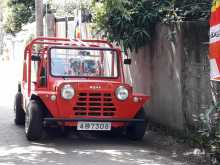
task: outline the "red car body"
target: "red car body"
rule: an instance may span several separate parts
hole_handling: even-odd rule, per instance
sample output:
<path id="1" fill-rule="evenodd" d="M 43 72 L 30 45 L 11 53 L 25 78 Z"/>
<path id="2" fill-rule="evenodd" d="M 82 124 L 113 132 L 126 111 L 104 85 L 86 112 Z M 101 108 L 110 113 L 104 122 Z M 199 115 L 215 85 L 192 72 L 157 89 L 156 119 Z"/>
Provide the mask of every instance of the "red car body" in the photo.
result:
<path id="1" fill-rule="evenodd" d="M 31 100 L 38 100 L 43 105 L 47 112 L 42 118 L 44 125 L 56 122 L 61 126 L 68 126 L 75 127 L 79 121 L 92 122 L 112 122 L 111 127 L 115 128 L 127 126 L 129 122 L 141 122 L 135 118 L 136 114 L 140 111 L 146 101 L 148 101 L 150 97 L 140 93 L 134 93 L 132 87 L 128 84 L 125 81 L 123 66 L 123 59 L 121 51 L 119 48 L 114 48 L 111 44 L 106 41 L 100 40 L 83 40 L 83 41 L 58 38 L 36 38 L 27 45 L 24 52 L 23 75 L 21 84 L 22 104 L 22 108 L 26 113 L 27 106 Z M 85 77 L 87 76 L 79 77 L 73 76 L 69 77 L 55 76 L 51 74 L 51 57 L 50 53 L 52 48 L 73 49 L 78 49 L 82 50 L 91 49 L 104 51 L 106 50 L 115 52 L 118 60 L 118 72 L 117 77 Z M 73 98 L 69 100 L 64 99 L 60 93 L 65 85 L 71 86 L 74 90 L 75 93 Z M 121 85 L 128 90 L 128 99 L 121 101 L 116 96 L 116 91 Z M 32 77 L 33 61 L 38 61 L 37 64 L 36 79 L 33 83 Z M 33 50 L 39 45 L 41 45 L 38 52 Z M 42 76 L 43 71 L 45 74 Z"/>

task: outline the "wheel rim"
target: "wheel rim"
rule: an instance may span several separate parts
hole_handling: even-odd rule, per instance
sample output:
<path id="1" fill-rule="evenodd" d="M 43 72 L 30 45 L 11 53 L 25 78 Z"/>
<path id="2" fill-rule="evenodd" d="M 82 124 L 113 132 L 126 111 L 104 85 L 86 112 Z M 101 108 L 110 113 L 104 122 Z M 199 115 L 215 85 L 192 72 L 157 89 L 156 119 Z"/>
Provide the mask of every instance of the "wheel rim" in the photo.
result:
<path id="1" fill-rule="evenodd" d="M 29 109 L 27 109 L 25 117 L 25 131 L 27 135 L 29 129 L 30 123 L 30 116 Z"/>

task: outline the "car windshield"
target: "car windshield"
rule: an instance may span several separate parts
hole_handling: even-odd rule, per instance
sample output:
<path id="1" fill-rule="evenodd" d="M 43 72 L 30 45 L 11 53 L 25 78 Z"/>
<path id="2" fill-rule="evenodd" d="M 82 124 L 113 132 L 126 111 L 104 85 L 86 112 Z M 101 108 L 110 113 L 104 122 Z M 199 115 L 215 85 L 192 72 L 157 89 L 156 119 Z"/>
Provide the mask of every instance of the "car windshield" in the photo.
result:
<path id="1" fill-rule="evenodd" d="M 79 77 L 101 77 L 114 78 L 118 77 L 118 55 L 117 57 L 116 51 L 108 49 L 84 49 L 62 48 L 51 48 L 51 74 L 54 76 L 63 76 L 72 77 L 70 76 Z"/>

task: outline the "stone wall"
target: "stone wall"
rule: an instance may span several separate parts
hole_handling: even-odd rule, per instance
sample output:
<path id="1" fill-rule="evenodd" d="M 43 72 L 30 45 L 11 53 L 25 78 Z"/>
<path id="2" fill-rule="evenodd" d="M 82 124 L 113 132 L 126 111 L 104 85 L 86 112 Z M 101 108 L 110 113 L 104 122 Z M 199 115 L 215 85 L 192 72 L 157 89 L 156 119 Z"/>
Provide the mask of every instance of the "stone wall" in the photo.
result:
<path id="1" fill-rule="evenodd" d="M 187 125 L 193 125 L 192 114 L 199 114 L 205 110 L 211 103 L 211 96 L 209 86 L 209 71 L 207 55 L 208 53 L 208 26 L 207 22 L 186 22 L 179 25 L 174 25 L 168 26 L 161 24 L 157 25 L 154 38 L 150 45 L 149 44 L 142 48 L 137 52 L 131 53 L 132 65 L 126 68 L 126 80 L 134 86 L 135 91 L 144 93 L 151 96 L 151 101 L 146 106 L 148 117 L 155 122 L 176 130 L 184 130 Z"/>

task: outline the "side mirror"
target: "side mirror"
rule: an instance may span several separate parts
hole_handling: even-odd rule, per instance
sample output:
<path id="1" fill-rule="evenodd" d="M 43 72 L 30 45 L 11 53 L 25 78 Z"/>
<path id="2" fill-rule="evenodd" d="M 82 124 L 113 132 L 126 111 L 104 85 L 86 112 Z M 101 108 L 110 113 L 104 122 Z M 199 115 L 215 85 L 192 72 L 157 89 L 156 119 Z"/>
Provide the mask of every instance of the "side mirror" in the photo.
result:
<path id="1" fill-rule="evenodd" d="M 32 61 L 40 61 L 41 59 L 41 57 L 37 55 L 32 55 L 31 58 Z"/>
<path id="2" fill-rule="evenodd" d="M 124 59 L 124 64 L 129 65 L 131 64 L 131 59 Z"/>

